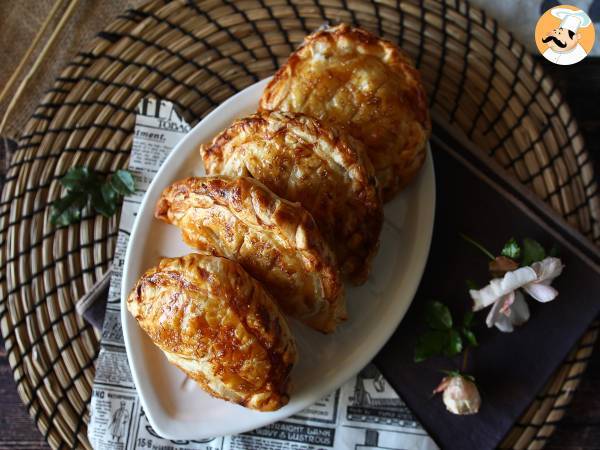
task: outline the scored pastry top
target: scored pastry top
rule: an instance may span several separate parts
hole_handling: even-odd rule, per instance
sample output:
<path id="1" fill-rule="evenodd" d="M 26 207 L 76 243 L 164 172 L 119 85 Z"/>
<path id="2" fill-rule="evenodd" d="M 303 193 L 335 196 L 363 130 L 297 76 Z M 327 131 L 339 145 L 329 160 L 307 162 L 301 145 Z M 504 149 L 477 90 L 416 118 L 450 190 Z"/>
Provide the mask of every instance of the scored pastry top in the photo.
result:
<path id="1" fill-rule="evenodd" d="M 288 376 L 297 358 L 295 343 L 286 322 L 270 295 L 237 263 L 224 258 L 208 255 L 190 254 L 179 258 L 163 258 L 157 266 L 146 271 L 133 288 L 127 300 L 127 308 L 156 345 L 162 350 L 170 361 L 182 369 L 212 395 L 258 410 L 275 410 L 288 403 Z"/>
<path id="2" fill-rule="evenodd" d="M 339 321 L 344 320 L 346 316 L 342 282 L 333 255 L 318 229 L 312 217 L 300 204 L 290 202 L 279 197 L 258 181 L 247 177 L 212 176 L 208 177 L 191 177 L 174 183 L 164 191 L 156 206 L 155 217 L 180 227 L 184 239 L 188 244 L 203 251 L 237 261 L 273 295 L 284 312 L 323 332 L 332 332 Z"/>
<path id="3" fill-rule="evenodd" d="M 381 186 L 384 200 L 388 200 L 411 181 L 423 164 L 426 153 L 426 145 L 431 129 L 426 96 L 419 73 L 405 54 L 395 45 L 364 30 L 343 24 L 318 31 L 306 37 L 302 45 L 277 72 L 265 90 L 259 104 L 259 110 L 278 110 L 303 112 L 336 127 L 364 143 Z"/>
<path id="4" fill-rule="evenodd" d="M 342 272 L 357 284 L 365 281 L 368 276 L 371 261 L 377 249 L 383 217 L 383 211 L 374 171 L 361 143 L 349 136 L 345 137 L 335 129 L 325 126 L 319 121 L 303 114 L 273 111 L 259 113 L 240 119 L 216 136 L 210 144 L 202 145 L 200 149 L 207 173 L 231 176 L 249 176 L 263 183 L 276 194 L 291 201 L 299 202 L 314 218 L 321 232 L 335 254 Z"/>

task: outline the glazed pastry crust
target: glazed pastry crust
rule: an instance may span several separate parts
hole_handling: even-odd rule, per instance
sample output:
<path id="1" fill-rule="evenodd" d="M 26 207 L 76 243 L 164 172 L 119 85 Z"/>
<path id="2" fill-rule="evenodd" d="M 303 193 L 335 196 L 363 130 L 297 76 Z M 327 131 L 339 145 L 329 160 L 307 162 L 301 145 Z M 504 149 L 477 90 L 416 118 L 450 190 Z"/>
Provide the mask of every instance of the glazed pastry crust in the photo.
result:
<path id="1" fill-rule="evenodd" d="M 431 129 L 426 96 L 419 74 L 407 57 L 395 45 L 364 30 L 342 24 L 337 26 L 318 31 L 306 37 L 301 47 L 290 56 L 286 64 L 279 69 L 265 90 L 259 104 L 259 110 L 278 110 L 302 112 L 335 126 L 364 143 L 381 186 L 384 200 L 388 200 L 412 180 L 423 164 L 426 154 L 426 145 Z"/>
<path id="2" fill-rule="evenodd" d="M 155 217 L 179 227 L 186 243 L 205 252 L 237 261 L 272 294 L 284 312 L 323 332 L 334 332 L 337 323 L 346 318 L 342 283 L 333 255 L 324 241 L 312 217 L 300 204 L 292 203 L 280 198 L 258 181 L 247 177 L 232 178 L 223 176 L 192 177 L 176 182 L 164 191 L 156 206 Z"/>
<path id="3" fill-rule="evenodd" d="M 363 283 L 368 277 L 371 261 L 377 250 L 383 218 L 383 212 L 373 168 L 360 143 L 351 138 L 347 139 L 334 129 L 324 127 L 319 121 L 302 114 L 276 111 L 259 113 L 237 121 L 214 138 L 212 143 L 201 146 L 200 150 L 207 173 L 231 176 L 250 176 L 260 181 L 276 194 L 290 201 L 299 202 L 312 215 L 324 237 L 335 254 L 341 269 L 355 284 Z"/>
<path id="4" fill-rule="evenodd" d="M 190 254 L 181 258 L 163 258 L 157 267 L 150 269 L 140 278 L 128 297 L 127 308 L 156 345 L 164 352 L 170 362 L 178 366 L 211 395 L 261 411 L 272 411 L 280 408 L 288 402 L 288 377 L 297 357 L 296 346 L 287 324 L 270 295 L 236 262 L 210 255 Z"/>

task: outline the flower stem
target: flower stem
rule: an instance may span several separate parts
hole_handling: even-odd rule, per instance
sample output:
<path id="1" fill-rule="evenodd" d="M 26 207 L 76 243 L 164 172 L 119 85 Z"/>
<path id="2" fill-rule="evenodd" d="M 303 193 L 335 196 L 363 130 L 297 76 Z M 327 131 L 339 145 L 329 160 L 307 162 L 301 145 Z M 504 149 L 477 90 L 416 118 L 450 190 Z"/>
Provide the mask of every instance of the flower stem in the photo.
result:
<path id="1" fill-rule="evenodd" d="M 495 258 L 493 254 L 489 251 L 482 245 L 473 239 L 462 233 L 459 233 L 462 239 L 463 239 L 474 246 L 482 252 L 488 257 L 492 260 L 496 259 Z"/>
<path id="2" fill-rule="evenodd" d="M 463 353 L 463 358 L 462 363 L 461 372 L 466 372 L 467 367 L 468 357 L 469 347 L 467 347 Z"/>

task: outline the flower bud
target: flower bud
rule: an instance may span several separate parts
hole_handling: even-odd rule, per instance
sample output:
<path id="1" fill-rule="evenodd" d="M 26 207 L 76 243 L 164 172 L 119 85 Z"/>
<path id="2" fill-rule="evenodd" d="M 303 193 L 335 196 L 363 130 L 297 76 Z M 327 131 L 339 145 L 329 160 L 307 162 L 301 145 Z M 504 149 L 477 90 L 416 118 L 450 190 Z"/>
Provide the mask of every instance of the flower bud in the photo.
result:
<path id="1" fill-rule="evenodd" d="M 481 398 L 477 388 L 474 382 L 462 375 L 452 375 L 444 378 L 440 384 L 434 391 L 434 393 L 443 392 L 443 401 L 448 411 L 454 414 L 463 415 L 474 414 L 478 412 L 481 404 Z"/>

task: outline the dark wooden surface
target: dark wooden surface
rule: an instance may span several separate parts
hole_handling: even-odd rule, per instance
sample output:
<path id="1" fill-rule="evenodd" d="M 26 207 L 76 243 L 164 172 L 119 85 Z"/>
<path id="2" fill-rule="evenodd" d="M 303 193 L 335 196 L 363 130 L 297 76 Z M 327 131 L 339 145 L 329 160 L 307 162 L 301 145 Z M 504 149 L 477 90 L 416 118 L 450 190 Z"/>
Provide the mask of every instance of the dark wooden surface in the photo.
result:
<path id="1" fill-rule="evenodd" d="M 548 73 L 552 75 L 571 106 L 573 112 L 586 139 L 587 146 L 595 162 L 596 174 L 600 174 L 600 59 L 594 60 L 588 59 L 572 67 L 556 66 L 550 63 L 543 62 Z M 556 432 L 547 444 L 546 449 L 584 450 L 600 449 L 600 349 L 596 349 L 591 361 L 564 419 L 560 423 Z M 19 399 L 4 349 L 0 347 L 0 431 L 0 449 L 28 449 L 33 450 L 49 448 L 36 428 Z M 3 170 L 6 156 L 6 144 L 0 139 L 0 166 Z"/>

